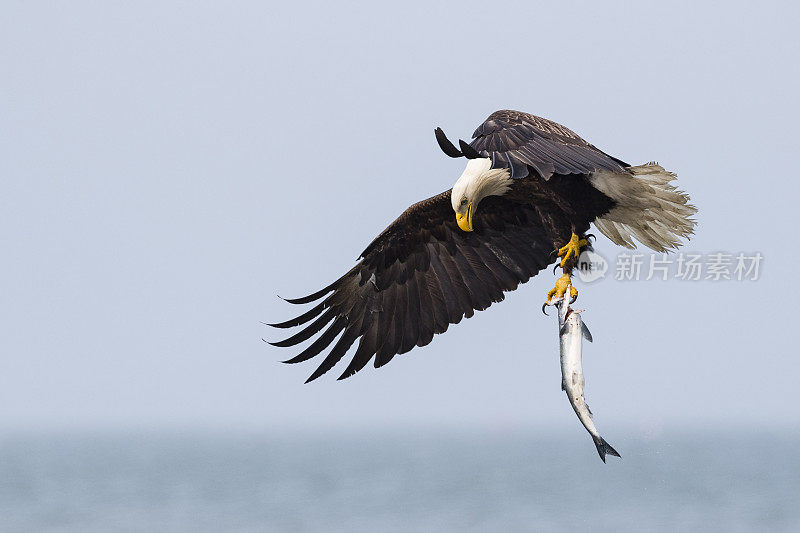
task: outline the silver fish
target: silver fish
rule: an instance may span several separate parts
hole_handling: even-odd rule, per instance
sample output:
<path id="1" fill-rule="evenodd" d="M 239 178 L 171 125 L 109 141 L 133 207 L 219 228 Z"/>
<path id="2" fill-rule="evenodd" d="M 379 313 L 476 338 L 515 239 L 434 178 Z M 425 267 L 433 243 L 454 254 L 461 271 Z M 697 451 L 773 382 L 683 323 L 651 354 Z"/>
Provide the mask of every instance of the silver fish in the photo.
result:
<path id="1" fill-rule="evenodd" d="M 582 424 L 591 435 L 601 459 L 605 464 L 607 454 L 620 457 L 619 453 L 601 437 L 592 420 L 592 414 L 584 398 L 584 390 L 585 382 L 582 367 L 582 336 L 591 342 L 592 336 L 580 316 L 580 312 L 569 308 L 569 298 L 563 298 L 558 306 L 560 353 L 560 357 L 562 376 L 562 388 L 566 393 L 575 412 Z"/>

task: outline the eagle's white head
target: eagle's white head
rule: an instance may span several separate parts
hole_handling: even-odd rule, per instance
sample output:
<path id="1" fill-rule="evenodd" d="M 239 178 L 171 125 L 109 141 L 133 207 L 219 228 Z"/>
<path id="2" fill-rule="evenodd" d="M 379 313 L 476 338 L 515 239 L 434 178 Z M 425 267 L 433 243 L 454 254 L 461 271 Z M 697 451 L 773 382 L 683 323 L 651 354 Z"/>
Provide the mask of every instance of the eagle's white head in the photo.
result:
<path id="1" fill-rule="evenodd" d="M 510 173 L 508 169 L 491 169 L 491 158 L 477 158 L 469 160 L 463 173 L 453 186 L 451 196 L 452 206 L 455 212 L 458 225 L 464 231 L 473 231 L 472 219 L 480 201 L 487 196 L 500 196 L 504 194 L 510 189 L 511 183 Z"/>

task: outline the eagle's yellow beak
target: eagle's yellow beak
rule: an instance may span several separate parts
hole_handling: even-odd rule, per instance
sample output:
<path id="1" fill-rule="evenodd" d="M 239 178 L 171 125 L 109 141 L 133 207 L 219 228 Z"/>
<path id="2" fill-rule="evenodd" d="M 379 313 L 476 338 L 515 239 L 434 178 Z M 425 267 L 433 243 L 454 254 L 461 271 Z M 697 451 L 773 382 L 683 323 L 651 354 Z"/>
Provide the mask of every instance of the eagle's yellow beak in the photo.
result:
<path id="1" fill-rule="evenodd" d="M 474 209 L 471 201 L 467 207 L 466 213 L 461 214 L 456 212 L 456 220 L 459 227 L 464 231 L 469 232 L 473 231 L 472 218 Z"/>

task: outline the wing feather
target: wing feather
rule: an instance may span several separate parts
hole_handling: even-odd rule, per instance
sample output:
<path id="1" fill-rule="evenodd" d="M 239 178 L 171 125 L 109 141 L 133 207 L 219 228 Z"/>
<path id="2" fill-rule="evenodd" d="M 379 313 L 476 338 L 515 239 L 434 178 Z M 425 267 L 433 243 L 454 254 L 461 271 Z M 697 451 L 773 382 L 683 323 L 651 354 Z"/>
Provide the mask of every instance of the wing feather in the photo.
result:
<path id="1" fill-rule="evenodd" d="M 377 331 L 381 332 L 382 337 L 377 346 L 375 354 L 376 360 L 388 358 L 390 353 L 396 353 L 399 344 L 397 338 L 397 333 L 399 329 L 397 311 L 398 308 L 396 303 L 398 296 L 398 292 L 397 287 L 393 287 L 383 292 L 386 303 L 379 317 L 376 325 Z M 370 353 L 363 365 L 359 366 L 359 370 L 368 363 L 373 354 Z"/>
<path id="2" fill-rule="evenodd" d="M 374 365 L 377 368 L 386 364 L 394 357 L 394 355 L 400 352 L 404 337 L 406 316 L 408 304 L 407 286 L 404 282 L 403 284 L 397 284 L 392 287 L 396 295 L 396 300 L 393 318 L 393 332 L 394 338 L 390 349 L 383 349 L 380 353 L 381 357 L 376 357 Z"/>
<path id="3" fill-rule="evenodd" d="M 444 302 L 445 313 L 445 318 L 448 324 L 456 324 L 460 322 L 464 315 L 463 311 L 460 304 L 456 286 L 452 279 L 450 274 L 442 263 L 439 256 L 440 252 L 440 248 L 433 243 L 428 243 L 429 251 L 431 254 L 431 276 L 438 281 Z"/>
<path id="4" fill-rule="evenodd" d="M 471 307 L 476 310 L 486 310 L 492 303 L 483 280 L 478 277 L 472 269 L 460 248 L 453 257 L 455 267 L 464 280 L 464 285 L 469 296 Z"/>
<path id="5" fill-rule="evenodd" d="M 419 337 L 420 325 L 419 314 L 420 316 L 420 305 L 415 278 L 411 275 L 406 283 L 406 292 L 407 302 L 404 329 L 403 343 L 400 348 L 400 354 L 410 351 L 416 344 Z"/>
<path id="6" fill-rule="evenodd" d="M 341 380 L 353 375 L 363 368 L 370 360 L 377 349 L 377 338 L 378 324 L 373 317 L 360 339 L 358 347 L 350 363 L 346 369 L 338 379 Z"/>
<path id="7" fill-rule="evenodd" d="M 511 168 L 513 178 L 524 178 L 528 173 L 518 164 L 527 165 L 546 180 L 553 174 L 586 174 L 597 170 L 624 171 L 628 164 L 601 151 L 564 126 L 543 118 L 517 111 L 503 110 L 491 114 L 475 131 L 470 145 L 478 151 L 486 153 L 491 157 L 493 168 Z"/>
<path id="8" fill-rule="evenodd" d="M 429 268 L 423 275 L 424 277 L 425 291 L 430 299 L 433 323 L 433 331 L 435 334 L 442 333 L 449 327 L 448 312 L 442 288 L 438 278 L 433 268 Z"/>
<path id="9" fill-rule="evenodd" d="M 330 307 L 325 313 L 314 322 L 296 334 L 282 341 L 270 343 L 274 346 L 281 347 L 290 347 L 309 339 L 323 328 L 336 317 L 336 310 Z"/>
<path id="10" fill-rule="evenodd" d="M 338 316 L 328 329 L 307 348 L 295 357 L 284 362 L 293 363 L 302 362 L 311 359 L 323 351 L 344 328 L 346 324 L 346 319 L 342 316 Z"/>
<path id="11" fill-rule="evenodd" d="M 459 270 L 455 260 L 453 256 L 456 249 L 453 245 L 452 250 L 446 249 L 438 258 L 445 267 L 453 284 L 455 295 L 459 302 L 460 308 L 460 315 L 467 318 L 471 318 L 476 308 L 473 303 L 473 299 L 463 276 Z"/>
<path id="12" fill-rule="evenodd" d="M 435 315 L 436 311 L 425 276 L 428 271 L 418 271 L 415 276 L 415 283 L 417 290 L 419 309 L 418 321 L 419 325 L 419 333 L 416 345 L 420 347 L 427 345 L 432 341 L 436 324 L 436 320 Z"/>
<path id="13" fill-rule="evenodd" d="M 298 333 L 274 345 L 281 347 L 294 346 L 322 332 L 306 349 L 286 362 L 291 363 L 306 361 L 328 350 L 308 381 L 316 379 L 327 372 L 341 360 L 352 346 L 358 343 L 353 356 L 339 379 L 352 376 L 373 360 L 375 368 L 385 365 L 396 355 L 430 343 L 436 334 L 446 331 L 448 327 L 504 298 L 504 292 L 514 289 L 550 263 L 553 244 L 546 236 L 541 217 L 534 207 L 495 197 L 485 199 L 481 205 L 480 220 L 472 233 L 464 233 L 457 227 L 450 202 L 450 190 L 409 208 L 365 249 L 358 264 L 346 274 L 324 289 L 305 297 L 288 301 L 295 303 L 309 303 L 324 298 L 310 310 L 293 319 L 275 324 L 278 329 L 304 325 Z"/>

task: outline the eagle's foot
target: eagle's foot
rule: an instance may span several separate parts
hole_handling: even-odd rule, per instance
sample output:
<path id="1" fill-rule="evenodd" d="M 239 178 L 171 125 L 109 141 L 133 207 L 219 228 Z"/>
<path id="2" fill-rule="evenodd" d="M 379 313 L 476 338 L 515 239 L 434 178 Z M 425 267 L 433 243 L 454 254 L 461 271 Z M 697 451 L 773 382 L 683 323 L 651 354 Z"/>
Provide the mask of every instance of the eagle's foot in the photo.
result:
<path id="1" fill-rule="evenodd" d="M 569 260 L 574 258 L 576 259 L 580 256 L 581 249 L 589 244 L 588 240 L 580 238 L 577 234 L 573 233 L 569 242 L 563 247 L 559 249 L 557 255 L 562 258 L 560 265 L 562 269 L 563 269 Z"/>
<path id="2" fill-rule="evenodd" d="M 571 275 L 565 272 L 557 281 L 555 287 L 548 292 L 545 305 L 550 305 L 552 299 L 553 303 L 564 297 L 568 290 L 572 301 L 577 298 L 578 292 L 571 282 Z"/>

